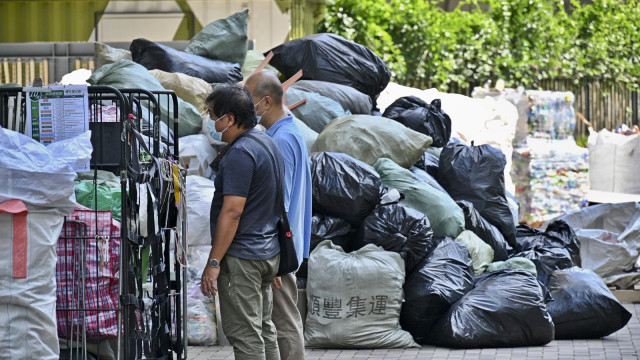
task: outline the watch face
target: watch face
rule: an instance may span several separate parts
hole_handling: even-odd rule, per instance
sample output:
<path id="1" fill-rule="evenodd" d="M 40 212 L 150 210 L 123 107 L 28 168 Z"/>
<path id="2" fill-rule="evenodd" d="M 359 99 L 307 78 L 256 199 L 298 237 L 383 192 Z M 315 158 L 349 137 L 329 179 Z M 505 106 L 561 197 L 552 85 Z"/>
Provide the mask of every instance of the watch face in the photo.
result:
<path id="1" fill-rule="evenodd" d="M 209 259 L 208 261 L 208 265 L 212 267 L 219 267 L 219 261 L 216 259 Z"/>

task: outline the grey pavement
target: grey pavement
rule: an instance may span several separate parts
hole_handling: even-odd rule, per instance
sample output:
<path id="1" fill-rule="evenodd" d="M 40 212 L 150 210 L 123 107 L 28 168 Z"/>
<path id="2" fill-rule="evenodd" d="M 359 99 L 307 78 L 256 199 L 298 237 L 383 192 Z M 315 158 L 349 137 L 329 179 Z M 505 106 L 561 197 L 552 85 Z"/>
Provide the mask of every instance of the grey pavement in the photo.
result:
<path id="1" fill-rule="evenodd" d="M 508 348 L 454 349 L 430 346 L 423 346 L 422 348 L 400 349 L 306 349 L 306 356 L 307 360 L 328 359 L 352 360 L 413 359 L 432 359 L 436 360 L 453 359 L 472 359 L 479 360 L 510 359 L 516 360 L 525 359 L 556 359 L 560 360 L 579 359 L 605 359 L 610 360 L 625 359 L 639 359 L 640 353 L 640 304 L 623 304 L 632 313 L 632 317 L 627 326 L 606 338 L 590 340 L 556 340 L 544 346 Z M 228 359 L 233 359 L 233 351 L 231 347 L 213 346 L 208 347 L 188 346 L 187 359 L 199 360 Z"/>

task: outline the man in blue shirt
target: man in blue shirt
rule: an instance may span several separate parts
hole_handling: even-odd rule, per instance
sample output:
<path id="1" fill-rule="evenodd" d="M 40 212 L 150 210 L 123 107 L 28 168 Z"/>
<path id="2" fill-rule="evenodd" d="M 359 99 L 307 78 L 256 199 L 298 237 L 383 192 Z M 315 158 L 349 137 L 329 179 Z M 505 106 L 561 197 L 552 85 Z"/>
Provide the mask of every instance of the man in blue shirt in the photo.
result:
<path id="1" fill-rule="evenodd" d="M 281 216 L 281 208 L 276 201 L 278 189 L 274 174 L 277 170 L 281 179 L 284 175 L 284 164 L 278 147 L 270 137 L 254 129 L 257 120 L 253 101 L 246 88 L 239 86 L 225 86 L 215 90 L 206 100 L 210 118 L 214 121 L 216 132 L 221 133 L 221 139 L 229 144 L 216 159 L 215 191 L 211 208 L 211 228 L 212 246 L 208 262 L 202 274 L 201 290 L 206 296 L 219 295 L 222 326 L 227 338 L 233 347 L 235 359 L 258 359 L 275 360 L 280 359 L 275 326 L 271 319 L 272 309 L 272 287 L 279 265 L 279 248 L 277 224 Z M 248 133 L 259 140 L 248 138 Z M 268 151 L 260 145 L 258 141 L 265 145 Z"/>
<path id="2" fill-rule="evenodd" d="M 246 80 L 246 86 L 253 98 L 259 123 L 267 129 L 266 134 L 272 137 L 282 153 L 285 166 L 284 174 L 285 182 L 285 203 L 298 257 L 298 267 L 302 262 L 303 258 L 308 258 L 310 238 L 312 213 L 311 208 L 312 201 L 310 168 L 307 148 L 302 134 L 283 105 L 283 88 L 277 77 L 271 73 L 263 71 L 252 75 Z M 276 327 L 281 359 L 285 360 L 289 359 L 296 360 L 304 359 L 304 343 L 302 319 L 297 307 L 297 290 L 295 274 L 288 274 L 274 281 L 274 299 L 272 319 Z"/>

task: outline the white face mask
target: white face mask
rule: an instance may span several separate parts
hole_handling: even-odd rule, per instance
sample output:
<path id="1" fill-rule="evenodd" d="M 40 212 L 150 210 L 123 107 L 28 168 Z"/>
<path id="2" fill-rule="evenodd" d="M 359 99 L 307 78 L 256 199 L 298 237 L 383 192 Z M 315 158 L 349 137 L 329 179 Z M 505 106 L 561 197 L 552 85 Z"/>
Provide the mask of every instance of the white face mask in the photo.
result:
<path id="1" fill-rule="evenodd" d="M 216 120 L 212 120 L 210 119 L 207 123 L 207 129 L 210 135 L 213 139 L 217 141 L 222 142 L 222 133 L 227 130 L 229 126 L 228 126 L 223 130 L 219 132 L 217 131 L 215 127 L 215 123 L 228 115 L 226 114 Z"/>
<path id="2" fill-rule="evenodd" d="M 262 116 L 266 113 L 267 109 L 265 109 L 263 113 L 261 115 L 257 115 L 257 123 L 260 124 Z M 254 107 L 257 111 L 257 107 L 265 98 L 264 96 L 262 99 L 255 104 L 254 103 Z"/>

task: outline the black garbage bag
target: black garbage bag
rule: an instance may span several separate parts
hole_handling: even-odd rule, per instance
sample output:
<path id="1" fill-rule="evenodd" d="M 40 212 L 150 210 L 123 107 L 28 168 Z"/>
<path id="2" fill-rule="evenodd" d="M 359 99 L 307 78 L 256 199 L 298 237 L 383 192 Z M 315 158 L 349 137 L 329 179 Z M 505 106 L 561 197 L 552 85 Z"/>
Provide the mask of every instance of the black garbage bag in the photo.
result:
<path id="1" fill-rule="evenodd" d="M 286 42 L 270 50 L 275 54 L 270 63 L 288 78 L 292 76 L 300 70 L 303 71 L 303 79 L 326 81 L 349 86 L 369 96 L 374 101 L 389 82 L 391 73 L 380 57 L 364 46 L 348 40 L 336 34 L 322 33 L 307 36 Z"/>
<path id="2" fill-rule="evenodd" d="M 315 249 L 318 244 L 325 240 L 331 240 L 333 244 L 341 246 L 345 252 L 351 252 L 353 248 L 352 240 L 355 236 L 355 232 L 347 221 L 339 218 L 324 215 L 316 213 L 312 217 L 311 228 L 310 251 L 311 252 Z"/>
<path id="3" fill-rule="evenodd" d="M 554 321 L 556 331 L 555 339 L 591 339 L 607 336 L 625 327 L 632 315 L 616 298 L 597 274 L 590 270 L 573 267 L 568 269 L 555 271 L 551 276 L 548 285 L 551 296 L 554 300 L 547 304 L 549 313 Z"/>
<path id="4" fill-rule="evenodd" d="M 415 166 L 413 166 L 408 169 L 412 172 L 412 173 L 422 180 L 430 185 L 434 188 L 446 194 L 446 190 L 439 184 L 435 178 L 425 171 Z"/>
<path id="5" fill-rule="evenodd" d="M 578 236 L 568 223 L 563 220 L 556 220 L 547 226 L 545 233 L 548 239 L 554 243 L 558 244 L 559 247 L 563 247 L 568 250 L 574 265 L 581 266 L 581 260 L 580 249 L 581 245 Z"/>
<path id="6" fill-rule="evenodd" d="M 369 215 L 380 201 L 382 195 L 383 187 L 379 176 L 373 167 L 344 153 L 318 152 L 310 155 L 310 165 L 312 180 L 312 206 L 315 212 L 344 219 L 353 225 L 359 225 L 365 217 Z"/>
<path id="7" fill-rule="evenodd" d="M 444 147 L 448 142 L 451 135 L 451 118 L 441 108 L 441 99 L 435 99 L 429 104 L 423 100 L 415 96 L 407 96 L 396 99 L 391 105 L 389 105 L 381 116 L 395 120 L 414 130 L 433 137 L 433 147 Z"/>
<path id="8" fill-rule="evenodd" d="M 506 198 L 504 179 L 504 170 L 506 163 L 505 155 L 499 150 L 494 148 L 489 145 L 471 146 L 456 144 L 449 144 L 443 148 L 439 161 L 437 180 L 455 201 L 464 200 L 471 202 L 482 217 L 498 228 L 510 246 L 515 247 L 516 232 L 511 211 Z"/>
<path id="9" fill-rule="evenodd" d="M 506 269 L 479 275 L 476 279 L 473 288 L 454 304 L 432 329 L 428 339 L 430 344 L 456 348 L 479 348 L 533 346 L 545 345 L 554 339 L 554 325 L 545 303 L 545 292 L 537 280 L 528 272 Z"/>
<path id="10" fill-rule="evenodd" d="M 409 274 L 418 263 L 433 250 L 436 245 L 432 240 L 433 234 L 428 218 L 417 210 L 398 203 L 378 206 L 370 215 L 365 218 L 360 228 L 359 234 L 355 242 L 354 251 L 370 243 L 381 247 L 385 250 L 399 253 L 405 261 L 405 273 Z"/>
<path id="11" fill-rule="evenodd" d="M 454 303 L 470 290 L 473 284 L 473 273 L 472 260 L 468 250 L 465 245 L 446 236 L 445 238 L 434 238 L 433 241 L 438 243 L 437 247 L 406 276 L 404 288 L 405 300 L 401 310 L 400 322 L 403 329 L 410 332 L 416 342 L 423 344 L 427 343 L 427 338 L 431 328 L 448 309 Z"/>
<path id="12" fill-rule="evenodd" d="M 426 151 L 418 161 L 413 165 L 416 167 L 425 171 L 430 175 L 437 179 L 438 170 L 439 164 L 439 159 L 440 158 L 428 151 Z"/>
<path id="13" fill-rule="evenodd" d="M 237 83 L 243 79 L 240 65 L 212 59 L 178 50 L 169 47 L 146 39 L 139 38 L 132 41 L 130 48 L 133 61 L 142 65 L 150 70 L 157 69 L 168 72 L 173 72 L 182 73 L 202 79 L 209 83 Z"/>
<path id="14" fill-rule="evenodd" d="M 506 241 L 498 229 L 483 218 L 469 201 L 462 200 L 455 203 L 463 210 L 465 220 L 465 229 L 471 231 L 486 243 L 491 246 L 494 251 L 494 261 L 503 261 L 508 259 L 509 255 L 513 250 Z"/>
<path id="15" fill-rule="evenodd" d="M 513 257 L 523 257 L 531 260 L 535 264 L 539 280 L 542 284 L 546 285 L 550 276 L 554 271 L 564 269 L 570 268 L 575 265 L 572 260 L 569 250 L 561 243 L 555 242 L 539 230 L 525 225 L 519 225 L 517 228 L 517 245 Z"/>

